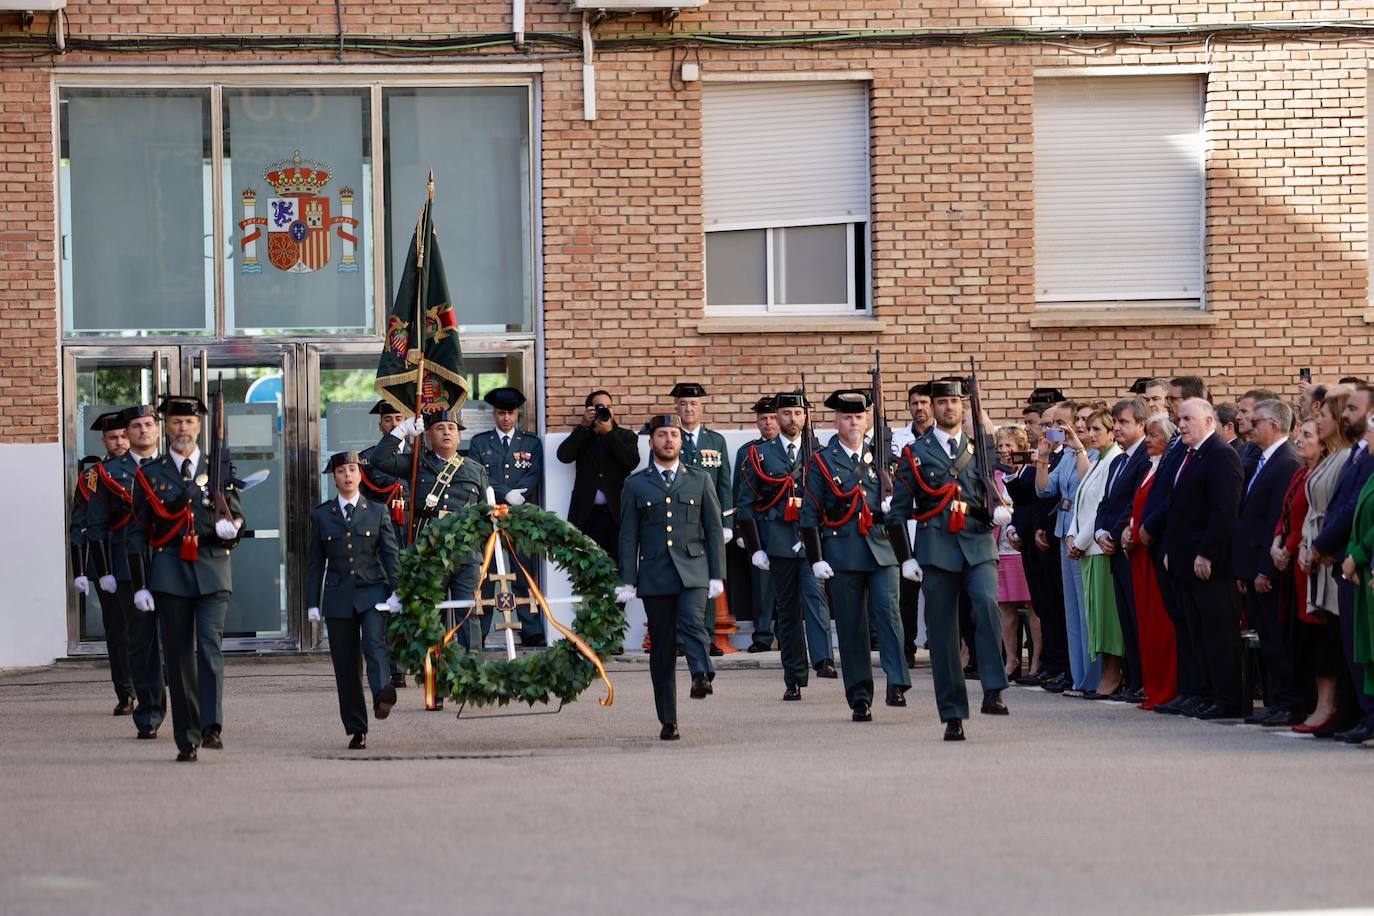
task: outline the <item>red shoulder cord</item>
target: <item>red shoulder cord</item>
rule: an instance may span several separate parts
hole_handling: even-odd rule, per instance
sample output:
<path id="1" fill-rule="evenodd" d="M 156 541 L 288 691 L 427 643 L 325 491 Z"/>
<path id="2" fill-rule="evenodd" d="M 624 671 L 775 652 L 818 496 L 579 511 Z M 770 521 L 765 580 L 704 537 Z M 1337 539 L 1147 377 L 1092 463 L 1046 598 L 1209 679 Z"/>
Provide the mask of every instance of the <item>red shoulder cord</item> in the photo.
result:
<path id="1" fill-rule="evenodd" d="M 823 460 L 820 454 L 816 453 L 813 457 L 832 493 L 838 501 L 850 500 L 848 510 L 842 519 L 832 521 L 826 517 L 824 512 L 821 513 L 821 521 L 826 527 L 834 529 L 842 527 L 852 519 L 857 511 L 859 515 L 859 533 L 866 537 L 872 526 L 872 516 L 862 484 L 862 478 L 858 479 L 851 489 L 842 491 L 831 475 L 828 467 Z"/>
<path id="2" fill-rule="evenodd" d="M 108 473 L 103 464 L 97 466 L 99 478 L 109 492 L 115 495 L 118 500 L 124 504 L 124 515 L 121 520 L 110 526 L 110 531 L 119 531 L 129 524 L 132 517 L 132 495 Z"/>
<path id="3" fill-rule="evenodd" d="M 782 499 L 791 495 L 795 488 L 795 479 L 789 474 L 779 477 L 771 476 L 764 471 L 762 460 L 756 445 L 751 447 L 747 459 L 755 474 L 762 483 L 776 488 L 771 498 L 763 505 L 759 499 L 755 500 L 755 511 L 761 513 L 767 512 L 777 505 Z M 799 512 L 794 500 L 789 499 L 784 511 L 784 522 L 795 522 L 799 520 Z"/>
<path id="4" fill-rule="evenodd" d="M 964 528 L 965 516 L 961 495 L 961 488 L 956 479 L 947 484 L 934 488 L 927 484 L 908 445 L 903 449 L 902 457 L 911 471 L 914 479 L 925 495 L 937 500 L 937 504 L 929 511 L 922 513 L 913 513 L 914 520 L 922 522 L 928 521 L 943 512 L 946 507 L 954 503 L 948 529 L 951 533 L 956 533 Z M 913 495 L 916 494 L 903 479 L 903 483 Z"/>
<path id="5" fill-rule="evenodd" d="M 403 491 L 402 483 L 398 480 L 386 488 L 378 486 L 371 481 L 365 473 L 361 477 L 361 482 L 375 498 L 383 502 L 390 510 L 393 523 L 400 524 L 405 523 L 405 512 L 404 505 L 399 501 Z"/>
<path id="6" fill-rule="evenodd" d="M 163 536 L 150 538 L 150 547 L 160 548 L 166 545 L 179 533 L 182 537 L 180 559 L 189 562 L 195 562 L 198 558 L 198 538 L 194 532 L 194 518 L 189 501 L 179 512 L 170 512 L 154 491 L 140 468 L 136 474 L 135 480 L 142 488 L 154 513 L 163 521 L 173 523 Z"/>

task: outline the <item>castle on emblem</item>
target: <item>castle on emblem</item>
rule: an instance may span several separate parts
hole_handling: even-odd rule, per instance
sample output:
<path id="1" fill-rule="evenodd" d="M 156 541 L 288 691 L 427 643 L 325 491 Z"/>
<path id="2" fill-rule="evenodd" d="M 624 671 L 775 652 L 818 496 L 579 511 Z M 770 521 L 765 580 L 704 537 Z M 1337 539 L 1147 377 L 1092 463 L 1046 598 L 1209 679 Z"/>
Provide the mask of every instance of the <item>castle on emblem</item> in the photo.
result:
<path id="1" fill-rule="evenodd" d="M 243 254 L 239 271 L 244 274 L 261 274 L 257 245 L 266 226 L 268 260 L 280 270 L 292 273 L 308 273 L 325 267 L 331 259 L 330 230 L 337 226 L 343 251 L 339 272 L 357 272 L 356 252 L 358 220 L 353 216 L 354 192 L 349 188 L 342 189 L 339 196 L 341 215 L 331 215 L 330 198 L 321 193 L 332 177 L 329 165 L 304 158 L 297 149 L 292 158 L 264 167 L 262 176 L 272 190 L 264 216 L 257 216 L 258 191 L 250 187 L 241 193 L 244 218 L 237 224 L 244 234 L 241 243 Z"/>

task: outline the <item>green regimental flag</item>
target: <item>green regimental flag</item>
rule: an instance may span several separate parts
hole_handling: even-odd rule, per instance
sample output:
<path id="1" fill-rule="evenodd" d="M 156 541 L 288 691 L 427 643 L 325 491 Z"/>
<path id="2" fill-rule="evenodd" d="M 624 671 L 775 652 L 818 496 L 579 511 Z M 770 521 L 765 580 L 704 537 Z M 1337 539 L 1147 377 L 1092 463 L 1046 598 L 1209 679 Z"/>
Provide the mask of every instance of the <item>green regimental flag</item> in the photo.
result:
<path id="1" fill-rule="evenodd" d="M 432 217 L 434 186 L 431 173 L 427 199 L 420 214 L 388 322 L 375 384 L 378 394 L 406 416 L 414 416 L 418 405 L 421 414 L 445 409 L 457 411 L 468 398 L 469 386 L 465 375 L 459 341 L 457 316 L 453 310 Z"/>

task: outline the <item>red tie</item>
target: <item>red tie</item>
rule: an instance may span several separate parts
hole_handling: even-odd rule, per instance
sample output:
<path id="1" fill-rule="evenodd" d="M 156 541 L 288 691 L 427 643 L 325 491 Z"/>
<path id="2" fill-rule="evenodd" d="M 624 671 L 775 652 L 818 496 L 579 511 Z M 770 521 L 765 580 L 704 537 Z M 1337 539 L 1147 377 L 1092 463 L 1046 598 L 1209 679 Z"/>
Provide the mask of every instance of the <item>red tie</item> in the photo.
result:
<path id="1" fill-rule="evenodd" d="M 1182 474 L 1186 469 L 1189 463 L 1195 454 L 1195 448 L 1188 448 L 1185 458 L 1175 479 L 1175 484 Z"/>

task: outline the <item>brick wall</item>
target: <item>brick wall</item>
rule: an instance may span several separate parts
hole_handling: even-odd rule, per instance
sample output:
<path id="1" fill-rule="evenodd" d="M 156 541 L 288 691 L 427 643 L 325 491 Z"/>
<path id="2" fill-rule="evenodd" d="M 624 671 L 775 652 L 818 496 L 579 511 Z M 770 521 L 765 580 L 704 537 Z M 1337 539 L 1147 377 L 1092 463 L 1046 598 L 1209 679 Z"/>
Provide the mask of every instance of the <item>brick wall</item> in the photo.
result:
<path id="1" fill-rule="evenodd" d="M 705 73 L 850 69 L 871 72 L 872 303 L 885 334 L 702 334 L 704 296 L 700 136 L 701 84 L 677 84 L 668 77 L 681 51 L 607 51 L 597 55 L 599 120 L 583 122 L 579 58 L 545 58 L 541 86 L 547 413 L 551 429 L 569 423 L 590 386 L 611 387 L 631 416 L 663 408 L 673 380 L 698 377 L 713 391 L 712 423 L 743 427 L 756 394 L 792 386 L 804 367 L 814 391 L 862 381 L 874 346 L 881 347 L 893 393 L 913 381 L 959 369 L 977 355 L 992 412 L 1005 416 L 1036 382 L 1054 382 L 1076 395 L 1115 395 L 1136 376 L 1198 370 L 1224 398 L 1261 382 L 1290 392 L 1300 365 L 1322 376 L 1369 369 L 1366 96 L 1374 50 L 1355 44 L 1275 42 L 1077 52 L 1045 46 L 903 49 L 700 49 Z M 1207 299 L 1214 326 L 1034 328 L 1032 98 L 1037 69 L 1145 64 L 1207 64 Z M 58 425 L 50 68 L 0 68 L 5 220 L 0 230 L 0 404 L 9 419 L 0 441 L 52 441 Z M 931 1 L 715 1 L 681 16 L 672 29 L 952 28 L 1344 18 L 1368 14 L 1356 2 L 1132 4 Z M 69 10 L 69 34 L 332 34 L 337 24 L 331 7 L 76 3 Z M 401 35 L 510 30 L 508 3 L 415 4 L 343 3 L 346 31 Z M 576 33 L 579 23 L 563 3 L 530 2 L 528 30 Z M 185 51 L 118 60 L 244 61 L 246 56 Z M 603 24 L 598 33 L 666 30 L 649 16 Z M 19 30 L 12 15 L 0 21 L 0 37 Z M 332 61 L 331 55 L 301 53 L 289 59 Z M 893 394 L 888 413 L 901 416 L 899 398 Z"/>

